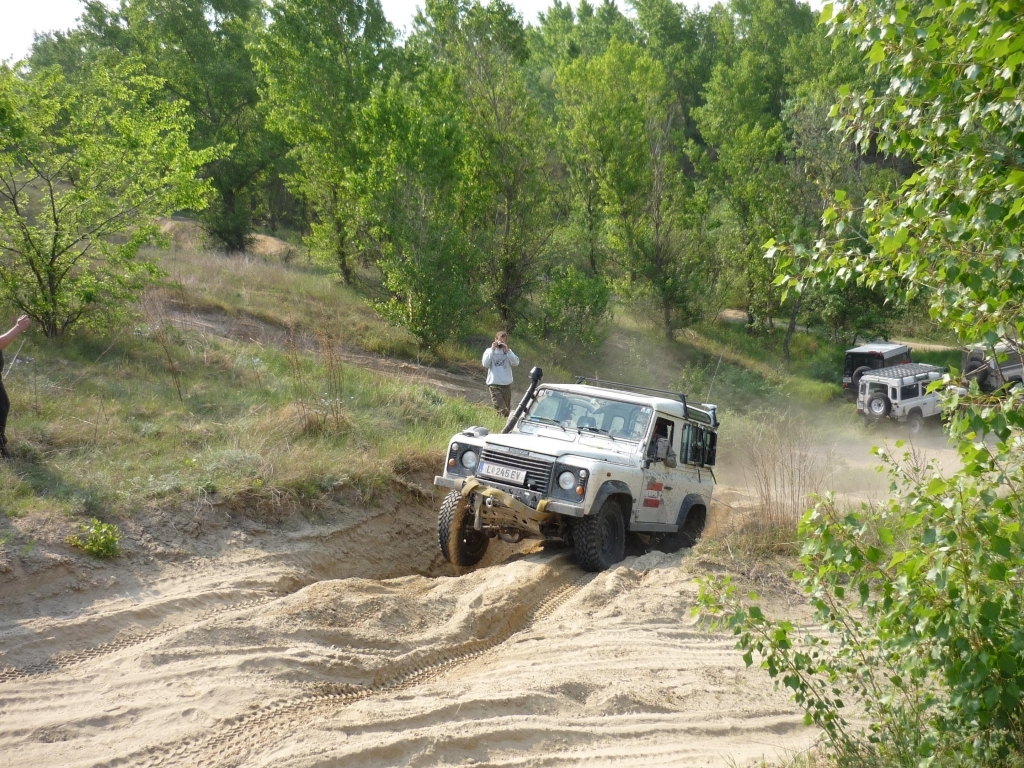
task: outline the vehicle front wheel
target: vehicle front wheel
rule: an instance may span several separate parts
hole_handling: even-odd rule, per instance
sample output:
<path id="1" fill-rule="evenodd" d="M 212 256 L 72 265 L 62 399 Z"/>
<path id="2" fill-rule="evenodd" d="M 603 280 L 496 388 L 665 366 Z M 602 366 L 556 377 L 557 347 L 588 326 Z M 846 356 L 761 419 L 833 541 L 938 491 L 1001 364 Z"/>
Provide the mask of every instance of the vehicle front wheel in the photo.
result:
<path id="1" fill-rule="evenodd" d="M 620 506 L 616 501 L 608 499 L 597 513 L 576 520 L 573 528 L 572 539 L 577 562 L 585 570 L 594 572 L 605 570 L 625 558 L 625 528 Z"/>
<path id="2" fill-rule="evenodd" d="M 445 559 L 457 566 L 472 566 L 480 562 L 486 552 L 489 540 L 486 534 L 473 528 L 473 516 L 467 501 L 459 491 L 453 491 L 446 496 L 439 512 L 438 525 L 438 541 L 441 552 Z"/>

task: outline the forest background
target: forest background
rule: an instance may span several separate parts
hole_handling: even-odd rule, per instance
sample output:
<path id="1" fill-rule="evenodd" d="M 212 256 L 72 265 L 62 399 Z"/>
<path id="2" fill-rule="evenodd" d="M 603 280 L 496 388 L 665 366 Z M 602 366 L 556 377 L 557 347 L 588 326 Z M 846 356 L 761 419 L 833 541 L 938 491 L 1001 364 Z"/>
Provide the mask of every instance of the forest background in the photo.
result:
<path id="1" fill-rule="evenodd" d="M 743 307 L 752 332 L 787 326 L 781 352 L 787 360 L 797 323 L 825 328 L 835 342 L 884 335 L 906 307 L 896 292 L 842 280 L 785 295 L 776 284 L 776 264 L 761 247 L 771 237 L 811 246 L 822 234 L 822 215 L 839 190 L 852 201 L 895 187 L 911 172 L 910 163 L 832 134 L 829 111 L 843 87 L 871 88 L 873 75 L 849 36 L 830 36 L 807 5 L 789 0 L 737 0 L 702 10 L 663 0 L 638 0 L 628 18 L 611 2 L 570 6 L 557 1 L 530 27 L 507 2 L 429 1 L 417 15 L 409 38 L 399 41 L 375 0 L 126 0 L 115 10 L 88 2 L 77 29 L 38 36 L 28 59 L 3 72 L 7 91 L 19 95 L 28 125 L 42 125 L 77 93 L 93 93 L 102 102 L 121 82 L 127 101 L 171 109 L 191 151 L 167 161 L 176 173 L 196 170 L 203 189 L 176 187 L 174 200 L 143 189 L 113 220 L 126 224 L 143 209 L 199 216 L 212 245 L 233 253 L 246 250 L 257 231 L 304 239 L 312 257 L 330 265 L 349 284 L 368 269 L 378 312 L 410 331 L 427 352 L 484 320 L 576 350 L 599 342 L 613 297 L 638 303 L 666 332 L 718 314 L 722 307 Z M 106 221 L 66 253 L 23 248 L 20 268 L 6 269 L 6 298 L 56 336 L 79 322 L 108 323 L 129 293 L 158 272 L 137 255 L 148 230 L 117 254 L 92 246 L 112 230 Z M 46 271 L 69 275 L 65 286 L 14 289 Z M 139 174 L 160 177 L 159 189 L 169 191 L 173 173 L 139 164 Z M 41 240 L 74 227 L 55 220 Z M 88 282 L 71 284 L 87 263 Z M 63 257 L 67 271 L 48 266 Z"/>

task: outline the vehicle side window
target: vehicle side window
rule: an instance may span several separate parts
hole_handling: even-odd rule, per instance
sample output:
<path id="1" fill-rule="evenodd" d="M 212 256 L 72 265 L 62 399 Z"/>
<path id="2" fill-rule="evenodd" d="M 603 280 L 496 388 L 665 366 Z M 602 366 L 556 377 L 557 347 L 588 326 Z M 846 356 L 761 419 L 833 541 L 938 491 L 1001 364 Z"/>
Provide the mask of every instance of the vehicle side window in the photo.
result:
<path id="1" fill-rule="evenodd" d="M 670 450 L 674 454 L 675 444 L 675 424 L 672 420 L 662 417 L 658 417 L 656 421 L 654 430 L 648 448 L 648 458 L 656 456 L 658 439 L 668 438 Z"/>
<path id="2" fill-rule="evenodd" d="M 701 428 L 691 424 L 688 427 L 690 437 L 688 447 L 687 462 L 692 464 L 701 465 L 704 463 L 705 445 L 705 431 Z"/>
<path id="3" fill-rule="evenodd" d="M 919 385 L 915 383 L 916 384 L 901 387 L 900 392 L 900 399 L 904 400 L 916 398 L 918 395 Z"/>
<path id="4" fill-rule="evenodd" d="M 898 391 L 896 387 L 891 387 L 889 394 L 890 400 L 895 401 L 897 400 Z"/>
<path id="5" fill-rule="evenodd" d="M 704 463 L 708 466 L 714 466 L 716 461 L 717 453 L 717 432 L 706 431 L 705 454 L 705 458 Z"/>

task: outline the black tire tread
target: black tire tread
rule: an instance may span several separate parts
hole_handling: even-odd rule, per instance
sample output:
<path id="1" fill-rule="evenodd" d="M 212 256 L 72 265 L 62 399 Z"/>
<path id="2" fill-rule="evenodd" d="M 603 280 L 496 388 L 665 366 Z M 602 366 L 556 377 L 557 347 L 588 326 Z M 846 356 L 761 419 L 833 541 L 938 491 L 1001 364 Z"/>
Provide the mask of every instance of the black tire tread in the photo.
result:
<path id="1" fill-rule="evenodd" d="M 580 518 L 575 522 L 572 535 L 574 552 L 579 566 L 585 571 L 596 572 L 605 570 L 623 559 L 625 554 L 625 530 L 620 507 L 615 501 L 608 499 L 604 504 L 599 512 Z M 617 516 L 622 529 L 622 549 L 617 559 L 606 563 L 602 555 L 601 528 L 602 517 L 607 514 L 613 514 Z"/>
<path id="2" fill-rule="evenodd" d="M 452 491 L 444 499 L 438 516 L 438 542 L 442 556 L 453 565 L 464 567 L 473 566 L 480 562 L 487 550 L 487 538 L 483 538 L 483 545 L 477 552 L 467 548 L 461 538 L 460 534 L 466 522 L 468 504 L 459 491 Z"/>

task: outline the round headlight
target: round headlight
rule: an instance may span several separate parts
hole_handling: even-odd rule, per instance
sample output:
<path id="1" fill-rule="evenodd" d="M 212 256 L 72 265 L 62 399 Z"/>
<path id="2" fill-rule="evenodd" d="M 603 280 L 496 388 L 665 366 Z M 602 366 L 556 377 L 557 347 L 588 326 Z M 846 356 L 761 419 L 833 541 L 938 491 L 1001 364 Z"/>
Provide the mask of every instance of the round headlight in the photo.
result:
<path id="1" fill-rule="evenodd" d="M 559 487 L 565 490 L 570 490 L 576 485 L 576 477 L 574 473 L 569 471 L 559 474 L 558 481 Z"/>
<path id="2" fill-rule="evenodd" d="M 461 455 L 461 462 L 464 467 L 471 470 L 477 466 L 479 455 L 473 451 L 467 451 Z"/>
<path id="3" fill-rule="evenodd" d="M 459 450 L 459 444 L 457 443 L 452 443 L 450 447 L 450 450 L 456 454 Z"/>

